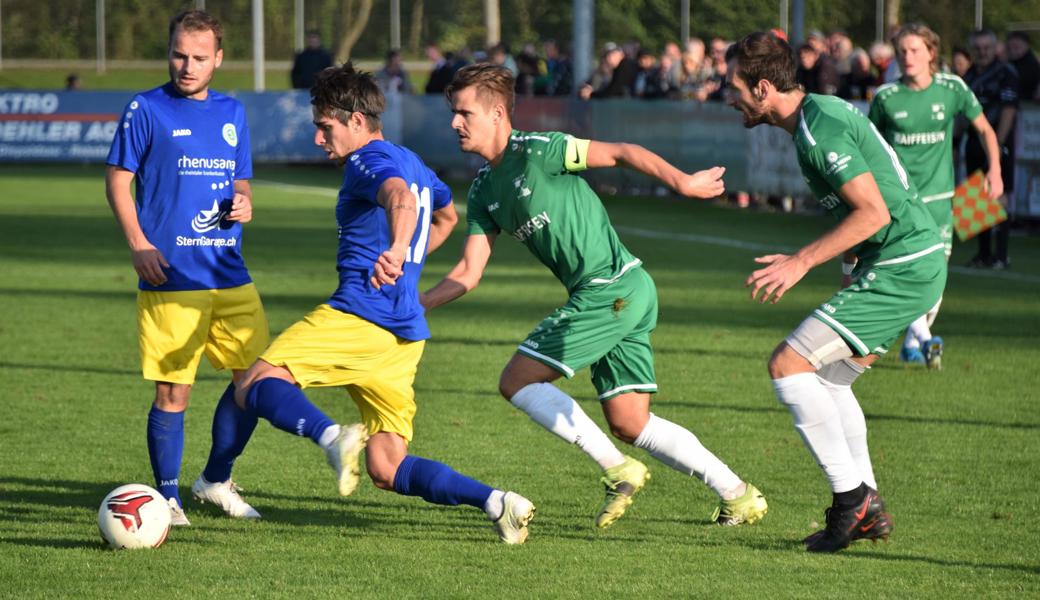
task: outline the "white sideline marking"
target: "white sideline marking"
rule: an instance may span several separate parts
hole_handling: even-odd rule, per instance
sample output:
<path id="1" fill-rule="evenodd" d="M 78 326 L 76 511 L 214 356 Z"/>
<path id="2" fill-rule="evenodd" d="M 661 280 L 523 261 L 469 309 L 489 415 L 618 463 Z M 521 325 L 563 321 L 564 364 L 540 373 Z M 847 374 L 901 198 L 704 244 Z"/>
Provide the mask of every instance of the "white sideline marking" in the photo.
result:
<path id="1" fill-rule="evenodd" d="M 620 233 L 643 238 L 690 242 L 748 250 L 776 253 L 793 253 L 797 248 L 782 245 L 753 242 L 723 237 L 698 234 L 665 232 L 618 225 L 614 228 Z M 958 266 L 949 266 L 948 271 L 961 275 L 1009 280 L 1030 283 L 1040 283 L 1040 276 L 1007 271 L 981 270 Z M 292 184 L 288 184 L 269 180 L 254 179 L 252 183 L 291 192 L 307 193 L 334 198 L 338 196 L 338 188 Z M 466 206 L 456 204 L 456 211 L 461 216 L 466 216 Z"/>

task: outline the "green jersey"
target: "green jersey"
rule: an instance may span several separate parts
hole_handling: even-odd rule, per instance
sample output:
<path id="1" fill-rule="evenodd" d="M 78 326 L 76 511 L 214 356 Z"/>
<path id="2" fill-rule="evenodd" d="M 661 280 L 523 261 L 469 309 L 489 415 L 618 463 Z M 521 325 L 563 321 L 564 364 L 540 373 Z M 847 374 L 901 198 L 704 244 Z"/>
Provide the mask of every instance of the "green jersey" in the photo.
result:
<path id="1" fill-rule="evenodd" d="M 839 192 L 843 184 L 864 173 L 872 174 L 890 214 L 890 222 L 853 249 L 861 261 L 867 264 L 888 264 L 910 260 L 942 248 L 936 225 L 920 200 L 916 189 L 896 154 L 869 120 L 851 104 L 836 97 L 813 94 L 806 94 L 799 113 L 799 120 L 793 136 L 799 164 L 810 189 L 829 213 L 840 220 L 850 213 L 851 209 Z"/>
<path id="2" fill-rule="evenodd" d="M 981 106 L 969 87 L 956 75 L 936 73 L 928 87 L 922 90 L 914 90 L 899 82 L 886 84 L 879 88 L 870 107 L 869 117 L 896 152 L 917 187 L 923 203 L 953 198 L 955 177 L 952 155 L 952 133 L 956 116 L 960 114 L 973 121 L 982 111 Z"/>
<path id="3" fill-rule="evenodd" d="M 570 293 L 584 287 L 613 283 L 625 272 L 641 264 L 620 241 L 599 198 L 576 172 L 585 169 L 589 142 L 557 132 L 531 133 L 514 130 L 501 162 L 496 166 L 487 164 L 478 173 L 470 189 L 467 208 L 468 234 L 495 234 L 505 232 L 523 244 L 560 280 Z"/>

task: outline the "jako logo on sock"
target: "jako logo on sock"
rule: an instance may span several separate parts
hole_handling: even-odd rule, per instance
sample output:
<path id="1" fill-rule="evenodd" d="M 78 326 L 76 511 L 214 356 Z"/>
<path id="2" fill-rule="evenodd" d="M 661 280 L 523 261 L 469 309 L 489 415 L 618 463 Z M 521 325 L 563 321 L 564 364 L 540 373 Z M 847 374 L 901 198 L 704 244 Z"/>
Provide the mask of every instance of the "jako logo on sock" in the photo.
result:
<path id="1" fill-rule="evenodd" d="M 301 437 L 305 435 L 303 430 L 305 425 L 306 419 L 302 418 L 297 421 L 296 429 L 297 435 Z"/>
<path id="2" fill-rule="evenodd" d="M 171 486 L 179 486 L 179 479 L 172 479 L 168 480 L 160 480 L 160 487 Z"/>

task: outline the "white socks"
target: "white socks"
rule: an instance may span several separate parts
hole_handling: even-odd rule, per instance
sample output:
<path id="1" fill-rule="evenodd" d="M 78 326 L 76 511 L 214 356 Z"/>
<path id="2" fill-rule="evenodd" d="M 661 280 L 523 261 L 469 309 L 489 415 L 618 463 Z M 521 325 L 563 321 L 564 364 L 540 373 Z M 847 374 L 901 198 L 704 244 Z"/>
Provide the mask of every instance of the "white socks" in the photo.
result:
<path id="1" fill-rule="evenodd" d="M 908 327 L 904 343 L 904 347 L 909 348 L 920 348 L 923 343 L 925 343 L 933 337 L 929 327 L 934 323 L 943 299 L 940 298 L 936 305 L 926 313 L 917 319 Z"/>
<path id="2" fill-rule="evenodd" d="M 877 486 L 873 471 L 867 443 L 867 429 L 864 415 L 860 406 L 852 391 L 850 386 L 837 385 L 824 380 L 820 380 L 830 395 L 840 417 L 842 428 L 850 453 L 858 468 L 864 482 L 870 487 L 876 490 Z"/>
<path id="3" fill-rule="evenodd" d="M 494 489 L 485 502 L 483 509 L 492 522 L 497 521 L 502 515 L 504 511 L 504 501 L 505 491 Z"/>
<path id="4" fill-rule="evenodd" d="M 646 426 L 634 442 L 635 446 L 644 449 L 661 462 L 686 475 L 698 477 L 721 497 L 728 495 L 736 497 L 735 493 L 743 481 L 719 459 L 701 444 L 694 434 L 681 426 L 658 417 L 652 413 Z"/>
<path id="5" fill-rule="evenodd" d="M 789 410 L 794 420 L 795 427 L 818 463 L 824 471 L 834 492 L 839 493 L 853 490 L 865 481 L 856 462 L 853 458 L 843 429 L 842 418 L 830 394 L 814 372 L 797 374 L 773 380 L 774 388 L 778 398 Z"/>
<path id="6" fill-rule="evenodd" d="M 335 424 L 326 428 L 320 436 L 318 444 L 323 450 L 327 450 L 335 441 L 341 431 L 340 425 Z"/>
<path id="7" fill-rule="evenodd" d="M 513 405 L 527 414 L 537 423 L 566 441 L 577 445 L 604 469 L 619 465 L 625 461 L 624 456 L 595 422 L 590 419 L 573 399 L 550 383 L 527 384 L 509 400 Z"/>

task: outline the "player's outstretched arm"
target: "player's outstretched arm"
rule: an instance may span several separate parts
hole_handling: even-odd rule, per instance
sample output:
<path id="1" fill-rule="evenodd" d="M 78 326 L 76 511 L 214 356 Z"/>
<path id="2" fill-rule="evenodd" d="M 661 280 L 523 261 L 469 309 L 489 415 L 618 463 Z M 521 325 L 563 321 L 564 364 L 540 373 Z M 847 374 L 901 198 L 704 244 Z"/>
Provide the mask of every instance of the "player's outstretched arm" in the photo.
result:
<path id="1" fill-rule="evenodd" d="M 451 271 L 435 286 L 420 296 L 420 301 L 426 311 L 454 300 L 477 287 L 489 260 L 496 235 L 492 234 L 469 234 L 466 239 L 461 259 Z"/>
<path id="2" fill-rule="evenodd" d="M 445 240 L 449 237 L 458 220 L 458 216 L 453 203 L 449 204 L 433 212 L 431 216 L 431 224 L 427 251 L 427 255 L 433 252 L 442 245 Z"/>
<path id="3" fill-rule="evenodd" d="M 840 187 L 839 193 L 851 208 L 850 213 L 833 229 L 792 255 L 775 254 L 755 258 L 755 262 L 767 265 L 749 275 L 746 281 L 746 287 L 752 287 L 751 298 L 762 303 L 770 301 L 774 304 L 812 268 L 829 260 L 861 243 L 889 223 L 891 217 L 871 172 L 865 172 L 853 178 Z"/>
<path id="4" fill-rule="evenodd" d="M 252 197 L 251 186 L 248 180 L 234 180 L 234 195 L 231 210 L 226 220 L 243 223 L 249 223 L 252 219 Z"/>
<path id="5" fill-rule="evenodd" d="M 1001 166 L 1001 153 L 996 133 L 988 121 L 984 113 L 980 113 L 971 123 L 982 139 L 989 165 L 985 178 L 988 195 L 990 199 L 996 199 L 1004 194 Z"/>
<path id="6" fill-rule="evenodd" d="M 397 280 L 403 273 L 403 266 L 407 255 L 407 251 L 417 226 L 417 200 L 405 181 L 399 177 L 390 177 L 380 186 L 377 196 L 377 202 L 385 209 L 390 226 L 391 246 L 380 255 L 375 264 L 371 284 L 377 288 L 385 284 L 395 285 Z"/>
<path id="7" fill-rule="evenodd" d="M 162 285 L 168 279 L 162 269 L 170 266 L 159 250 L 152 245 L 143 232 L 140 226 L 133 197 L 130 192 L 130 185 L 134 177 L 134 173 L 119 167 L 108 165 L 106 172 L 106 194 L 108 202 L 122 230 L 131 250 L 133 266 L 140 278 L 154 286 Z"/>
<path id="8" fill-rule="evenodd" d="M 642 146 L 634 144 L 591 141 L 588 148 L 587 164 L 588 168 L 610 167 L 622 165 L 657 179 L 681 195 L 692 198 L 707 199 L 721 195 L 725 190 L 723 178 L 725 167 L 716 167 L 693 173 L 686 173 L 680 170 L 658 155 Z"/>

